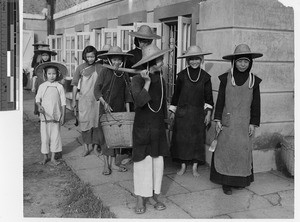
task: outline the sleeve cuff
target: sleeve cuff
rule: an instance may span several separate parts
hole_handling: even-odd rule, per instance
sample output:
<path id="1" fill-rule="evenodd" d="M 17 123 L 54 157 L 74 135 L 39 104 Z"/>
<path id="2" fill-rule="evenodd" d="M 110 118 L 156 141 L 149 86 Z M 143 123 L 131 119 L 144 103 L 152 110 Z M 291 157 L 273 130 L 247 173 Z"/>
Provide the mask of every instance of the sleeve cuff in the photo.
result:
<path id="1" fill-rule="evenodd" d="M 209 105 L 211 104 L 205 103 L 204 106 L 204 110 L 207 109 L 213 109 L 213 106 Z"/>
<path id="2" fill-rule="evenodd" d="M 177 106 L 171 105 L 170 104 L 169 111 L 170 111 L 174 113 L 176 113 Z"/>

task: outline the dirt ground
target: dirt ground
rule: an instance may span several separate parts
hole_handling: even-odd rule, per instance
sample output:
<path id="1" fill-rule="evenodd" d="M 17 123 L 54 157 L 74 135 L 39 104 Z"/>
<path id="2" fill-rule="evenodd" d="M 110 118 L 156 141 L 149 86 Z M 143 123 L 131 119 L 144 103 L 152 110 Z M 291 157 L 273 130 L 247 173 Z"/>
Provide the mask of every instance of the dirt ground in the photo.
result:
<path id="1" fill-rule="evenodd" d="M 65 163 L 62 159 L 58 160 L 62 163 L 57 166 L 52 166 L 48 164 L 44 165 L 40 165 L 39 163 L 42 159 L 42 155 L 40 151 L 40 142 L 39 123 L 37 119 L 31 120 L 24 112 L 23 123 L 23 195 L 24 217 L 47 217 L 80 218 L 111 218 L 115 217 L 114 214 L 109 211 L 109 209 L 103 206 L 101 200 L 96 198 L 93 194 L 89 185 L 82 182 Z M 27 91 L 23 91 L 24 100 L 31 100 L 33 105 L 33 100 L 34 94 Z"/>

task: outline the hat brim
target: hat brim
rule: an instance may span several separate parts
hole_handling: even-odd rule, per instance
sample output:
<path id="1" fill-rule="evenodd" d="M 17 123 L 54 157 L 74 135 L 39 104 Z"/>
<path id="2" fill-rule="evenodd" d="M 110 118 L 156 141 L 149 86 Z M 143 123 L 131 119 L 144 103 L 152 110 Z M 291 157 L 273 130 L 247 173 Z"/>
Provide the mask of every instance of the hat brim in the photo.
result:
<path id="1" fill-rule="evenodd" d="M 131 54 L 123 52 L 125 53 L 122 53 L 118 52 L 120 53 L 112 53 L 106 52 L 108 53 L 101 54 L 96 57 L 100 58 L 104 58 L 112 56 L 125 56 L 123 57 L 134 56 Z"/>
<path id="2" fill-rule="evenodd" d="M 191 53 L 193 54 L 188 54 L 177 57 L 177 59 L 186 58 L 190 57 L 194 57 L 208 55 L 213 54 L 211 53 Z"/>
<path id="3" fill-rule="evenodd" d="M 97 51 L 97 57 L 98 57 L 103 54 L 108 52 L 108 50 L 99 50 L 101 51 Z"/>
<path id="4" fill-rule="evenodd" d="M 33 52 L 41 54 L 46 53 L 51 54 L 49 55 L 53 56 L 57 55 L 57 53 L 53 51 L 43 50 L 36 50 Z"/>
<path id="5" fill-rule="evenodd" d="M 44 79 L 44 69 L 47 67 L 52 66 L 57 67 L 60 72 L 60 74 L 58 78 L 58 82 L 59 81 L 63 79 L 67 76 L 68 72 L 68 70 L 66 66 L 64 64 L 56 62 L 46 62 L 41 64 L 40 64 L 36 67 L 35 71 L 37 76 L 42 79 Z"/>
<path id="6" fill-rule="evenodd" d="M 171 51 L 173 49 L 165 49 L 163 50 L 162 50 L 150 56 L 143 58 L 138 62 L 131 67 L 134 68 L 139 66 L 143 64 L 153 60 L 161 56 L 167 52 Z"/>
<path id="7" fill-rule="evenodd" d="M 161 38 L 160 36 L 155 34 L 145 35 L 138 32 L 129 32 L 129 36 L 130 35 L 134 37 L 145 39 L 161 39 Z"/>
<path id="8" fill-rule="evenodd" d="M 239 57 L 243 57 L 243 56 L 252 58 L 253 59 L 258 58 L 263 56 L 263 54 L 262 53 L 258 53 L 253 52 L 249 53 L 239 53 L 227 55 L 222 57 L 223 59 L 227 60 L 231 60 L 235 59 Z"/>
<path id="9" fill-rule="evenodd" d="M 34 43 L 36 44 L 32 44 L 32 46 L 42 46 L 49 47 L 51 45 L 44 43 Z"/>

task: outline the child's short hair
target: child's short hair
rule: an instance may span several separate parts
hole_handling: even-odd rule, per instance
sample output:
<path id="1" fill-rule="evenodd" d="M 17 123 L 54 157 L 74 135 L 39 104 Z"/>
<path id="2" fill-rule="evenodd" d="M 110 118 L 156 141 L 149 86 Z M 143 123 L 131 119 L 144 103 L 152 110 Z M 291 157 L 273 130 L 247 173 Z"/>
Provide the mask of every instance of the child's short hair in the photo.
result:
<path id="1" fill-rule="evenodd" d="M 55 69 L 56 71 L 56 76 L 55 81 L 58 81 L 60 74 L 61 76 L 60 70 L 55 66 L 50 66 L 52 65 L 45 67 L 44 70 L 44 77 L 46 81 L 47 79 L 47 71 L 50 69 Z"/>
<path id="2" fill-rule="evenodd" d="M 93 52 L 95 56 L 95 62 L 96 60 L 97 51 L 96 48 L 90 45 L 88 46 L 86 46 L 82 53 L 82 59 L 86 62 L 88 63 L 86 56 L 87 53 L 89 53 Z"/>

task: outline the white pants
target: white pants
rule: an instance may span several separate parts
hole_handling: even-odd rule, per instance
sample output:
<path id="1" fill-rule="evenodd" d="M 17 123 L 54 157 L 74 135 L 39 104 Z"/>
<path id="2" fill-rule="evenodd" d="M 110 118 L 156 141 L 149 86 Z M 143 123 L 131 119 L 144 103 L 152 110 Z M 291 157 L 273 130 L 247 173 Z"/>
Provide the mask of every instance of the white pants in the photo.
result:
<path id="1" fill-rule="evenodd" d="M 48 154 L 50 151 L 55 153 L 57 152 L 61 152 L 62 150 L 62 145 L 60 133 L 60 124 L 58 123 L 54 123 L 50 122 L 46 124 L 46 123 L 41 121 L 41 125 L 40 129 L 41 135 L 41 150 L 42 154 Z"/>
<path id="2" fill-rule="evenodd" d="M 134 162 L 133 166 L 134 186 L 134 191 L 135 195 L 138 195 L 144 197 L 152 197 L 153 195 L 153 190 L 155 194 L 160 194 L 163 175 L 164 164 L 163 157 L 161 156 L 154 158 L 148 155 L 144 160 L 138 162 Z"/>

